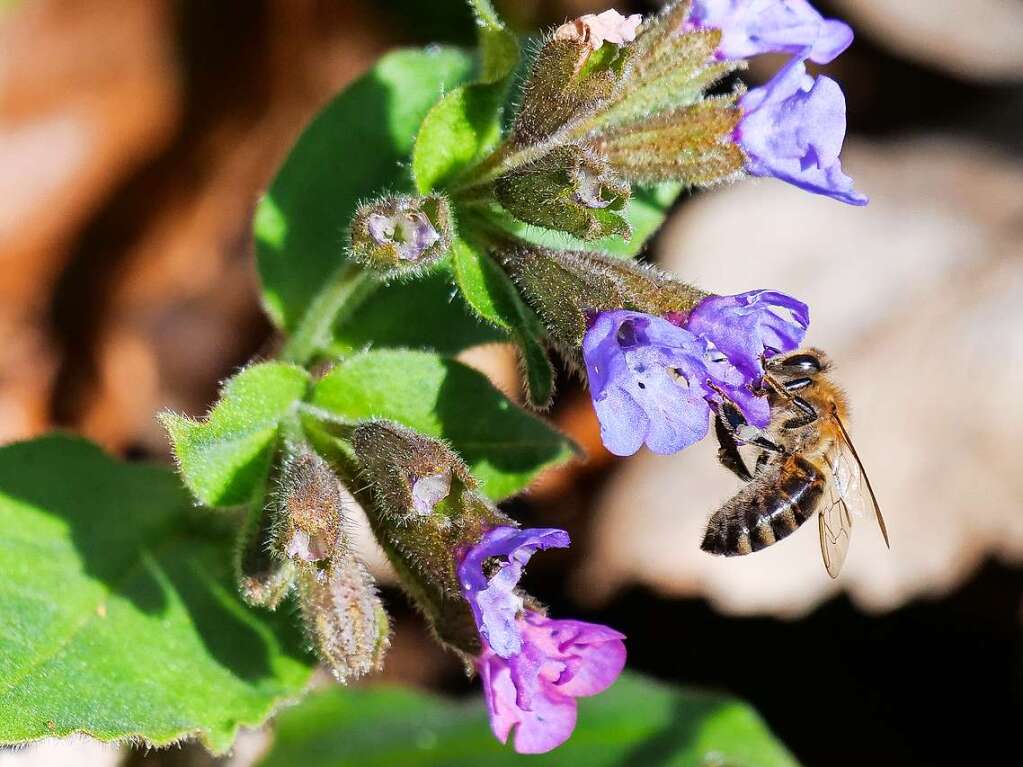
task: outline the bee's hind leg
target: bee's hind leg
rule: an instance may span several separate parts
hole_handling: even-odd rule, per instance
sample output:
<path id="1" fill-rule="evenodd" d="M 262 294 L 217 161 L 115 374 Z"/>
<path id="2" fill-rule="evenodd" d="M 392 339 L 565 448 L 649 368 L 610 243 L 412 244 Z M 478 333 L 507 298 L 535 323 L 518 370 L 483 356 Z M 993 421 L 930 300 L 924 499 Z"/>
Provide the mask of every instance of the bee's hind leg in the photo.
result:
<path id="1" fill-rule="evenodd" d="M 745 482 L 751 481 L 752 477 L 739 451 L 737 442 L 719 412 L 714 419 L 715 433 L 719 444 L 718 459 L 721 464 Z"/>

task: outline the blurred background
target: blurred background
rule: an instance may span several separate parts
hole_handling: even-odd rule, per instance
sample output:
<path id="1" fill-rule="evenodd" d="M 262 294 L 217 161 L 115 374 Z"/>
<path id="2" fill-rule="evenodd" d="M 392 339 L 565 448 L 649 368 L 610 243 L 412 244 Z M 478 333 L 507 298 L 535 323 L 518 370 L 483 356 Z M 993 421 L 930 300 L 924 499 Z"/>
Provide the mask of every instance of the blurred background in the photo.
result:
<path id="1" fill-rule="evenodd" d="M 657 678 L 725 690 L 749 700 L 806 766 L 1023 764 L 1023 405 L 1023 0 L 817 0 L 820 11 L 847 19 L 859 33 L 855 45 L 828 69 L 848 94 L 850 132 L 843 164 L 873 203 L 857 210 L 765 180 L 684 196 L 647 256 L 711 291 L 777 288 L 806 300 L 814 311 L 809 341 L 829 351 L 854 408 L 852 431 L 885 511 L 894 548 L 888 553 L 872 523 L 860 524 L 841 580 L 827 578 L 810 528 L 753 557 L 723 562 L 698 550 L 706 517 L 737 488 L 733 477 L 715 466 L 712 440 L 675 456 L 616 460 L 602 450 L 586 392 L 567 376 L 551 418 L 587 448 L 591 460 L 547 475 L 508 511 L 526 523 L 566 527 L 577 542 L 572 551 L 536 557 L 525 585 L 559 613 L 609 623 L 629 635 L 630 665 Z M 267 345 L 272 333 L 258 306 L 248 223 L 254 203 L 301 128 L 320 106 L 390 46 L 441 41 L 471 44 L 474 28 L 459 0 L 0 0 L 0 442 L 22 439 L 56 428 L 74 429 L 129 458 L 169 460 L 167 445 L 153 413 L 167 406 L 200 416 L 213 400 L 218 382 Z M 385 678 L 459 694 L 470 689 L 454 657 L 443 655 L 397 591 L 387 590 L 398 627 Z M 0 764 L 209 764 L 197 748 L 126 754 L 81 740 L 0 753 Z M 608 6 L 583 0 L 496 0 L 501 10 L 523 33 Z M 516 363 L 507 348 L 471 351 L 466 357 L 515 397 Z M 256 732 L 241 742 L 231 762 L 245 765 L 267 737 Z M 746 79 L 761 82 L 779 62 L 758 60 Z M 621 11 L 650 12 L 655 3 L 615 3 Z"/>

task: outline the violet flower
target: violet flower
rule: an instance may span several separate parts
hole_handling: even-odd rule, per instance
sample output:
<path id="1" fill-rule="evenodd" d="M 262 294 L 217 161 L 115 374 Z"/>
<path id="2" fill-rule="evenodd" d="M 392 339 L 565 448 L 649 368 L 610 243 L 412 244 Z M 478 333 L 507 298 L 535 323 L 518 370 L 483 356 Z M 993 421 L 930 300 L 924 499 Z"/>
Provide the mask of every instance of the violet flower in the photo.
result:
<path id="1" fill-rule="evenodd" d="M 850 45 L 854 36 L 851 28 L 840 20 L 826 19 L 806 0 L 694 0 L 690 20 L 691 26 L 719 28 L 722 36 L 718 51 L 723 58 L 742 59 L 766 53 L 786 53 L 801 54 L 805 49 L 806 57 L 820 64 L 830 63 Z"/>
<path id="2" fill-rule="evenodd" d="M 803 189 L 854 205 L 866 205 L 869 199 L 853 189 L 853 181 L 842 172 L 839 156 L 846 132 L 846 103 L 840 86 L 828 77 L 820 76 L 815 79 L 806 73 L 805 56 L 793 58 L 767 85 L 750 90 L 738 101 L 743 114 L 733 137 L 747 156 L 746 170 L 752 175 L 780 179 Z"/>
<path id="3" fill-rule="evenodd" d="M 690 312 L 686 325 L 689 331 L 712 342 L 747 379 L 757 385 L 763 374 L 763 358 L 795 349 L 801 344 L 809 324 L 809 309 L 807 305 L 783 293 L 766 290 L 756 290 L 730 296 L 709 295 Z"/>
<path id="4" fill-rule="evenodd" d="M 476 660 L 493 731 L 500 741 L 506 743 L 514 728 L 514 748 L 520 753 L 542 753 L 557 747 L 570 736 L 575 726 L 577 710 L 575 698 L 597 694 L 611 685 L 624 667 L 626 653 L 622 634 L 603 626 L 576 621 L 551 619 L 535 610 L 524 608 L 522 597 L 515 591 L 524 565 L 537 549 L 568 546 L 568 535 L 562 530 L 497 527 L 487 532 L 478 543 L 464 553 L 458 567 L 459 578 L 481 635 L 483 649 Z M 498 558 L 498 570 L 488 578 L 483 572 L 486 560 Z"/>
<path id="5" fill-rule="evenodd" d="M 602 441 L 611 452 L 622 456 L 634 454 L 644 443 L 655 453 L 672 454 L 706 437 L 712 405 L 728 399 L 740 409 L 749 423 L 758 427 L 766 426 L 771 415 L 767 399 L 754 393 L 751 380 L 738 369 L 708 340 L 659 317 L 625 309 L 599 313 L 583 339 L 582 350 L 594 407 L 600 422 Z"/>
<path id="6" fill-rule="evenodd" d="M 521 639 L 515 624 L 516 617 L 523 609 L 523 600 L 515 591 L 525 565 L 537 549 L 568 548 L 570 541 L 567 532 L 557 529 L 520 529 L 512 527 L 496 527 L 487 532 L 477 543 L 464 554 L 458 568 L 459 579 L 465 596 L 469 602 L 481 635 L 500 656 L 507 657 L 521 651 Z M 483 564 L 488 558 L 502 558 L 498 571 L 488 578 L 484 575 Z"/>

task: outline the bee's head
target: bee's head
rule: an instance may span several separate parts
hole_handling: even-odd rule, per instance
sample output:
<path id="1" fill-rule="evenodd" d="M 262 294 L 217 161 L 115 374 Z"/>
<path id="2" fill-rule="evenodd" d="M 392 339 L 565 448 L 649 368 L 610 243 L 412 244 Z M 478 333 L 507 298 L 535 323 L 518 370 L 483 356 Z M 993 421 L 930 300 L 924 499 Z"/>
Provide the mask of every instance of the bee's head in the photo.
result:
<path id="1" fill-rule="evenodd" d="M 830 359 L 820 349 L 806 348 L 789 353 L 772 357 L 765 362 L 765 368 L 768 373 L 783 383 L 790 380 L 812 378 L 828 370 L 831 366 Z"/>

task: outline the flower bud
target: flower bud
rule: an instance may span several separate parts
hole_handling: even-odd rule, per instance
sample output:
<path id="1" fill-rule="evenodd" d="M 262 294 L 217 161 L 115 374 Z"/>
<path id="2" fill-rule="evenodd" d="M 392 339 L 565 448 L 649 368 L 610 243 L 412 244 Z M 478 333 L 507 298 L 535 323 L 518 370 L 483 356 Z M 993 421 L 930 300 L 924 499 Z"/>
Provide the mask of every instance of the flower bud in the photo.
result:
<path id="1" fill-rule="evenodd" d="M 342 520 L 343 499 L 339 482 L 325 461 L 313 452 L 301 449 L 287 459 L 282 469 L 278 499 L 278 517 L 274 530 L 274 547 L 276 554 L 290 563 L 297 571 L 300 609 L 307 631 L 321 658 L 339 681 L 344 682 L 378 669 L 389 643 L 389 623 L 370 574 L 352 551 L 343 533 Z"/>
<path id="2" fill-rule="evenodd" d="M 710 98 L 689 106 L 610 129 L 601 135 L 598 146 L 615 172 L 632 183 L 647 184 L 675 181 L 690 186 L 705 186 L 739 177 L 744 171 L 746 157 L 732 138 L 741 116 L 732 96 Z"/>
<path id="3" fill-rule="evenodd" d="M 486 530 L 511 522 L 477 491 L 477 485 L 463 462 L 446 445 L 390 421 L 373 421 L 358 425 L 352 438 L 367 489 L 363 503 L 376 536 L 394 566 L 410 596 L 430 620 L 439 638 L 468 658 L 479 654 L 481 645 L 471 608 L 462 593 L 457 571 L 460 552 L 477 541 Z"/>
<path id="4" fill-rule="evenodd" d="M 562 231 L 587 240 L 614 235 L 631 237 L 631 230 L 627 222 L 615 212 L 622 210 L 630 195 L 630 186 L 618 179 L 595 153 L 573 144 L 556 148 L 534 162 L 516 169 L 496 182 L 495 193 L 502 205 L 520 220 L 550 229 Z"/>
<path id="5" fill-rule="evenodd" d="M 377 594 L 371 577 L 363 564 L 347 549 L 336 550 L 324 570 L 307 566 L 300 567 L 298 581 L 300 609 L 308 633 L 320 656 L 338 680 L 343 683 L 380 669 L 390 642 L 389 619 Z"/>
<path id="6" fill-rule="evenodd" d="M 294 563 L 274 555 L 272 549 L 273 529 L 276 517 L 277 498 L 264 496 L 254 501 L 249 511 L 249 517 L 240 538 L 237 560 L 239 590 L 246 603 L 275 610 L 293 584 L 295 574 Z"/>
<path id="7" fill-rule="evenodd" d="M 652 267 L 596 253 L 550 250 L 532 246 L 517 248 L 504 253 L 504 264 L 521 289 L 527 301 L 541 318 L 551 339 L 558 347 L 567 361 L 579 363 L 581 342 L 592 319 L 598 312 L 616 309 L 630 309 L 657 315 L 685 314 L 703 298 L 706 294 Z"/>
<path id="8" fill-rule="evenodd" d="M 444 197 L 436 195 L 422 197 L 401 195 L 375 200 L 360 206 L 351 225 L 351 242 L 353 258 L 363 265 L 388 277 L 420 272 L 440 259 L 449 249 L 452 238 L 452 224 L 449 204 Z"/>
<path id="9" fill-rule="evenodd" d="M 603 32 L 593 35 L 593 25 L 580 21 L 565 25 L 546 40 L 539 52 L 523 91 L 522 105 L 513 127 L 512 143 L 522 145 L 543 141 L 561 129 L 590 115 L 619 92 L 631 50 L 624 44 L 631 39 L 626 29 L 611 30 L 606 37 Z"/>
<path id="10" fill-rule="evenodd" d="M 303 562 L 313 563 L 327 560 L 341 543 L 341 490 L 337 479 L 324 460 L 314 453 L 303 449 L 285 459 L 278 492 L 279 512 L 274 531 L 274 546 L 281 557 L 298 563 Z"/>

